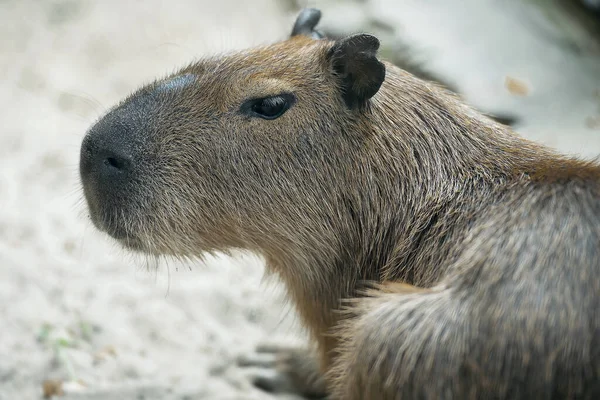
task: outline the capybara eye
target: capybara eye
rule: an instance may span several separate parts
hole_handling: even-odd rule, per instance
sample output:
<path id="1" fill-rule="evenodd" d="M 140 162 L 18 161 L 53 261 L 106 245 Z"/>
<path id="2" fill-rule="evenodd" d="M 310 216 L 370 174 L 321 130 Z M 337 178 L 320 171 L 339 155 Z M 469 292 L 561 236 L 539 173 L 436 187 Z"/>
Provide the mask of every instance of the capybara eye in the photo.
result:
<path id="1" fill-rule="evenodd" d="M 295 98 L 292 94 L 287 93 L 264 98 L 254 99 L 247 102 L 242 106 L 242 110 L 251 115 L 270 120 L 278 118 L 282 115 L 293 105 Z"/>

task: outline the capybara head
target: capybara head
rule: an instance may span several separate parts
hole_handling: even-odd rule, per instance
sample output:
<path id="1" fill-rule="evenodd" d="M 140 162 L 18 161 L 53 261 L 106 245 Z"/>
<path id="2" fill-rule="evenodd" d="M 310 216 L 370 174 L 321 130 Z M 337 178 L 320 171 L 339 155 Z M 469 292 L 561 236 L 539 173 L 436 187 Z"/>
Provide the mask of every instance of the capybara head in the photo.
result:
<path id="1" fill-rule="evenodd" d="M 86 135 L 81 148 L 80 173 L 92 220 L 96 226 L 130 248 L 154 254 L 193 255 L 208 251 L 236 248 L 265 251 L 293 246 L 298 234 L 315 241 L 322 240 L 317 232 L 331 230 L 351 187 L 350 180 L 364 167 L 361 155 L 369 128 L 364 122 L 372 111 L 370 103 L 384 81 L 386 67 L 375 57 L 380 42 L 370 35 L 357 35 L 336 41 L 325 40 L 313 29 L 321 16 L 317 10 L 305 10 L 297 20 L 290 39 L 268 46 L 199 61 L 166 78 L 145 86 L 128 97 L 97 122 Z"/>

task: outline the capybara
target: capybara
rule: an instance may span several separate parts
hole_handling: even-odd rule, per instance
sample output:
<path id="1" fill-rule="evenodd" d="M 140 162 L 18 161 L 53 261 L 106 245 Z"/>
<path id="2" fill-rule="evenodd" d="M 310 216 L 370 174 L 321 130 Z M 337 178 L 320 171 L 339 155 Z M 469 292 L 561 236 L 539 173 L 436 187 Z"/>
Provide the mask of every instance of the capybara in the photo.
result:
<path id="1" fill-rule="evenodd" d="M 146 85 L 115 106 L 88 131 L 81 148 L 80 174 L 93 223 L 130 249 L 150 254 L 193 257 L 208 252 L 245 249 L 264 257 L 269 272 L 279 274 L 314 343 L 315 351 L 280 349 L 278 365 L 299 394 L 337 399 L 600 399 L 600 168 L 598 164 L 569 157 L 523 138 L 466 105 L 450 93 L 377 58 L 379 40 L 365 33 L 331 41 L 314 31 L 321 13 L 309 8 L 300 14 L 289 39 L 267 46 L 200 60 L 163 79 Z M 260 380 L 263 389 L 278 391 L 276 381 Z"/>

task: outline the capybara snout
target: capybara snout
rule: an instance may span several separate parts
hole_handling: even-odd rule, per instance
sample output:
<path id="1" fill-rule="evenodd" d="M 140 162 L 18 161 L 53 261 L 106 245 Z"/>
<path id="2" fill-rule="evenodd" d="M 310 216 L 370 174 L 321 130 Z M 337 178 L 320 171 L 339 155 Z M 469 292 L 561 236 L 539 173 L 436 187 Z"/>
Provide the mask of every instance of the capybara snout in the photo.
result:
<path id="1" fill-rule="evenodd" d="M 155 168 L 156 155 L 151 145 L 151 133 L 154 129 L 153 123 L 163 101 L 158 94 L 140 91 L 109 112 L 89 130 L 83 141 L 80 152 L 80 171 L 85 197 L 88 202 L 92 220 L 98 228 L 119 239 L 133 238 L 131 223 L 127 223 L 128 216 L 145 201 L 141 194 L 143 187 L 148 184 L 145 180 Z"/>

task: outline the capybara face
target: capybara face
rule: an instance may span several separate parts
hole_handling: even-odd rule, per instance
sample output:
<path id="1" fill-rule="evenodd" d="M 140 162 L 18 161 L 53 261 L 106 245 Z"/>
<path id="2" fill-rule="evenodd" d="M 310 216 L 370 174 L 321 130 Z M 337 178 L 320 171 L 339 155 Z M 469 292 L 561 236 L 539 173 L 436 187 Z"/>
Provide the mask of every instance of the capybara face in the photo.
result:
<path id="1" fill-rule="evenodd" d="M 335 42 L 300 35 L 274 45 L 201 61 L 137 91 L 102 118 L 88 131 L 81 148 L 80 173 L 92 220 L 96 226 L 131 248 L 154 254 L 194 255 L 200 252 L 233 248 L 259 249 L 265 246 L 261 241 L 282 239 L 264 233 L 278 231 L 284 237 L 286 230 L 311 229 L 303 220 L 327 226 L 343 199 L 349 176 L 361 168 L 360 151 L 365 133 L 358 135 L 359 114 L 369 112 L 366 101 L 377 92 L 385 77 L 385 68 L 375 57 L 378 41 L 369 35 L 359 35 Z"/>

